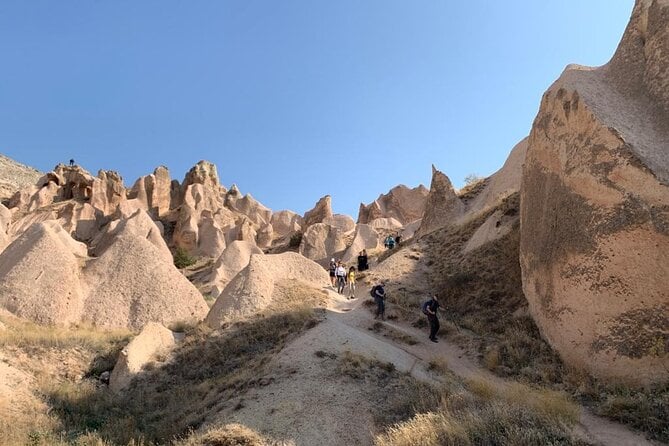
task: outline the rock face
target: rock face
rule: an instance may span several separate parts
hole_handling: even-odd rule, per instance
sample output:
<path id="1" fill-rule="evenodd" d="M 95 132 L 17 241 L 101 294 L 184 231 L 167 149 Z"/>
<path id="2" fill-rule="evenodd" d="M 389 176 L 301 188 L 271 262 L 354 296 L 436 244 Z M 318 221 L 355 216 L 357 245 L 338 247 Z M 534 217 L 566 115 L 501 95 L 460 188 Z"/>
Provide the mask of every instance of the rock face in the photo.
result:
<path id="1" fill-rule="evenodd" d="M 356 224 L 352 217 L 342 214 L 336 214 L 331 217 L 329 217 L 323 220 L 323 223 L 334 227 L 345 233 L 349 233 L 355 230 Z"/>
<path id="2" fill-rule="evenodd" d="M 142 330 L 121 352 L 119 356 L 116 364 L 110 376 L 109 387 L 112 391 L 117 392 L 124 390 L 130 383 L 133 377 L 142 371 L 145 365 L 155 359 L 157 355 L 165 353 L 172 349 L 176 344 L 176 334 L 159 323 L 149 322 Z"/>
<path id="3" fill-rule="evenodd" d="M 312 287 L 320 289 L 329 283 L 328 273 L 319 265 L 294 252 L 286 252 L 281 254 L 271 255 L 252 255 L 249 263 L 226 287 L 214 304 L 206 318 L 206 323 L 214 328 L 220 327 L 221 323 L 232 320 L 236 320 L 251 316 L 264 309 L 272 303 L 276 284 L 281 281 L 297 281 Z"/>
<path id="4" fill-rule="evenodd" d="M 287 210 L 276 212 L 272 214 L 271 223 L 273 230 L 275 238 L 282 238 L 290 235 L 302 229 L 303 222 L 302 217 L 294 212 Z"/>
<path id="5" fill-rule="evenodd" d="M 425 212 L 419 229 L 416 234 L 421 235 L 429 233 L 452 222 L 461 217 L 464 213 L 465 209 L 464 205 L 457 195 L 448 177 L 433 166 L 432 167 L 432 177 L 430 191 L 425 206 Z"/>
<path id="6" fill-rule="evenodd" d="M 8 200 L 18 191 L 34 185 L 42 175 L 39 171 L 35 169 L 17 162 L 3 155 L 0 155 L 0 201 Z"/>
<path id="7" fill-rule="evenodd" d="M 216 262 L 213 268 L 209 281 L 211 285 L 211 294 L 217 298 L 233 277 L 237 275 L 241 270 L 247 266 L 252 255 L 257 254 L 264 254 L 254 243 L 244 241 L 234 241 L 225 249 Z"/>
<path id="8" fill-rule="evenodd" d="M 347 249 L 342 258 L 342 261 L 347 264 L 356 261 L 358 255 L 363 249 L 372 250 L 379 247 L 379 241 L 380 237 L 379 233 L 370 226 L 365 224 L 357 224 L 355 236 L 351 245 Z"/>
<path id="9" fill-rule="evenodd" d="M 303 218 L 303 229 L 305 230 L 311 225 L 324 222 L 324 220 L 333 216 L 331 205 L 331 199 L 330 195 L 326 195 L 320 199 L 312 210 L 306 212 Z"/>
<path id="10" fill-rule="evenodd" d="M 569 365 L 585 369 L 601 377 L 639 384 L 647 384 L 666 380 L 669 339 L 669 176 L 669 5 L 666 0 L 638 0 L 620 45 L 612 60 L 601 68 L 568 67 L 545 94 L 530 136 L 521 189 L 521 259 L 523 286 L 531 311 L 543 335 Z"/>
<path id="11" fill-rule="evenodd" d="M 365 224 L 380 218 L 393 218 L 399 221 L 402 226 L 418 219 L 422 218 L 425 209 L 425 205 L 429 192 L 423 185 L 411 189 L 404 185 L 399 185 L 391 189 L 386 195 L 382 194 L 373 202 L 367 205 L 361 203 L 359 211 L 358 224 Z"/>
<path id="12" fill-rule="evenodd" d="M 146 209 L 156 218 L 163 217 L 169 212 L 172 207 L 172 183 L 169 171 L 166 167 L 160 166 L 154 170 L 153 174 L 141 177 L 136 182 L 128 194 L 128 199 L 136 199 L 140 201 L 145 209 Z"/>
<path id="13" fill-rule="evenodd" d="M 320 263 L 327 262 L 329 258 L 337 256 L 346 249 L 346 245 L 344 237 L 344 232 L 337 228 L 323 223 L 317 223 L 308 227 L 302 238 L 299 248 L 299 253 L 305 257 Z"/>
<path id="14" fill-rule="evenodd" d="M 79 321 L 84 305 L 85 294 L 79 281 L 80 271 L 79 263 L 88 256 L 86 246 L 73 240 L 56 221 L 48 221 L 33 225 L 0 254 L 0 306 L 19 316 L 46 325 Z"/>

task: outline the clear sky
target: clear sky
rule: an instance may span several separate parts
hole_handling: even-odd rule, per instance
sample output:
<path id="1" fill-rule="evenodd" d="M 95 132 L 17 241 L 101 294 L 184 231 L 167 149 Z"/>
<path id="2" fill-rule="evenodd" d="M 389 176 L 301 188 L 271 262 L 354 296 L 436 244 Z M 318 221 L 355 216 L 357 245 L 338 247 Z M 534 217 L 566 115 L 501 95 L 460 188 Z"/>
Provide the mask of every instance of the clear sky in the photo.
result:
<path id="1" fill-rule="evenodd" d="M 72 158 L 94 174 L 100 168 L 119 171 L 128 185 L 163 163 L 179 180 L 201 158 L 216 163 L 223 185 L 235 184 L 274 210 L 289 208 L 303 214 L 323 195 L 332 194 L 334 211 L 357 216 L 359 202 L 369 202 L 398 183 L 429 186 L 433 163 L 460 187 L 467 174 L 489 175 L 502 165 L 513 145 L 528 133 L 543 93 L 567 64 L 602 65 L 612 56 L 633 8 L 633 0 L 463 1 L 437 0 L 239 0 L 235 1 L 109 0 L 1 0 L 0 5 L 0 153 L 45 171 Z"/>

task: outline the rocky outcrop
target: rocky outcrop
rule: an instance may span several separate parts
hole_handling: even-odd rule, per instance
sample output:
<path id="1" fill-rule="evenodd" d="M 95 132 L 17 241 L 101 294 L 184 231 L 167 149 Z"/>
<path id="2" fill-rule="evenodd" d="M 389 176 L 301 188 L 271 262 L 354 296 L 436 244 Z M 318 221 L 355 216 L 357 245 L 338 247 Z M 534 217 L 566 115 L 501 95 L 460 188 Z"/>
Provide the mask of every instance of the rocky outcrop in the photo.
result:
<path id="1" fill-rule="evenodd" d="M 305 230 L 312 225 L 319 223 L 323 223 L 324 220 L 333 216 L 331 205 L 331 198 L 329 194 L 319 199 L 314 208 L 306 212 L 303 218 L 303 230 Z"/>
<path id="2" fill-rule="evenodd" d="M 148 322 L 142 330 L 120 353 L 115 366 L 110 376 L 109 387 L 113 392 L 119 392 L 125 389 L 136 375 L 142 371 L 147 364 L 155 360 L 158 356 L 168 352 L 177 344 L 177 335 L 169 329 L 158 323 Z"/>
<path id="3" fill-rule="evenodd" d="M 667 381 L 669 332 L 669 153 L 669 4 L 664 0 L 638 0 L 620 46 L 610 63 L 598 69 L 569 66 L 544 95 L 530 135 L 521 188 L 521 259 L 523 287 L 531 312 L 543 335 L 569 366 L 585 369 L 599 377 L 639 384 Z"/>
<path id="4" fill-rule="evenodd" d="M 0 254 L 0 306 L 21 317 L 46 325 L 71 323 L 79 320 L 84 306 L 85 293 L 79 280 L 80 272 L 80 262 L 88 256 L 85 244 L 74 241 L 55 220 L 34 224 Z"/>
<path id="5" fill-rule="evenodd" d="M 234 185 L 226 195 L 225 202 L 225 206 L 234 211 L 245 216 L 257 226 L 263 226 L 270 223 L 272 215 L 272 211 L 257 201 L 249 194 L 242 196 Z"/>
<path id="6" fill-rule="evenodd" d="M 18 191 L 34 186 L 42 175 L 39 171 L 33 168 L 17 162 L 3 155 L 0 155 L 0 201 L 4 201 L 12 197 Z"/>
<path id="7" fill-rule="evenodd" d="M 141 177 L 136 182 L 128 193 L 128 198 L 137 200 L 141 202 L 144 209 L 148 210 L 155 218 L 163 217 L 168 214 L 172 206 L 172 183 L 169 171 L 166 167 L 160 166 L 154 170 L 153 174 Z"/>
<path id="8" fill-rule="evenodd" d="M 358 223 L 366 224 L 376 219 L 383 218 L 394 218 L 404 225 L 423 217 L 426 202 L 429 192 L 423 185 L 411 189 L 404 185 L 399 185 L 391 189 L 386 195 L 382 194 L 373 202 L 367 205 L 360 204 Z"/>
<path id="9" fill-rule="evenodd" d="M 385 218 L 378 218 L 373 220 L 368 223 L 369 226 L 377 230 L 396 231 L 402 228 L 402 224 L 397 219 L 390 217 Z"/>
<path id="10" fill-rule="evenodd" d="M 213 305 L 206 319 L 206 323 L 213 328 L 219 328 L 223 322 L 242 319 L 253 315 L 265 309 L 272 303 L 277 283 L 283 281 L 295 281 L 317 289 L 324 287 L 330 282 L 326 270 L 316 263 L 294 252 L 286 252 L 278 255 L 252 255 L 248 265 L 229 283 Z"/>
<path id="11" fill-rule="evenodd" d="M 317 223 L 308 227 L 303 236 L 299 248 L 299 253 L 305 257 L 320 263 L 327 263 L 329 258 L 339 256 L 346 248 L 345 236 L 344 232 L 337 228 L 323 223 Z"/>
<path id="12" fill-rule="evenodd" d="M 379 248 L 380 234 L 370 226 L 365 224 L 358 224 L 356 228 L 355 236 L 351 245 L 347 249 L 342 257 L 342 261 L 347 264 L 356 261 L 357 257 L 362 250 L 373 250 Z"/>
<path id="13" fill-rule="evenodd" d="M 123 179 L 117 172 L 100 170 L 97 178 L 93 179 L 91 183 L 91 192 L 90 203 L 94 208 L 98 209 L 105 215 L 110 215 L 116 211 L 117 207 L 127 199 L 126 195 L 127 191 L 123 183 Z"/>
<path id="14" fill-rule="evenodd" d="M 432 167 L 432 177 L 430 189 L 425 206 L 425 210 L 420 227 L 416 234 L 423 235 L 432 232 L 434 230 L 452 223 L 464 214 L 465 209 L 464 205 L 456 193 L 448 177 L 433 166 Z"/>
<path id="15" fill-rule="evenodd" d="M 208 281 L 211 293 L 214 297 L 218 297 L 231 279 L 247 266 L 252 255 L 264 253 L 255 244 L 247 241 L 233 241 L 223 252 L 217 260 Z"/>
<path id="16" fill-rule="evenodd" d="M 271 224 L 274 232 L 275 238 L 283 238 L 301 230 L 302 229 L 303 221 L 302 217 L 294 212 L 287 210 L 284 210 L 273 213 L 271 220 Z"/>
<path id="17" fill-rule="evenodd" d="M 342 214 L 336 214 L 331 217 L 325 218 L 322 223 L 335 227 L 344 233 L 349 233 L 355 230 L 356 224 L 352 217 Z"/>

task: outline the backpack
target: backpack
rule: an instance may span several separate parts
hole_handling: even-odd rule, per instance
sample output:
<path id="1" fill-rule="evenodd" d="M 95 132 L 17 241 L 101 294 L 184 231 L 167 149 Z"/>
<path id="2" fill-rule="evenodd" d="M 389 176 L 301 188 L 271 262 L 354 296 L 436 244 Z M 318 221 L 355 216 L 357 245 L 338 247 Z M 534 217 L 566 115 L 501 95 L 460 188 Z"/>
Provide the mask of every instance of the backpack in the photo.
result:
<path id="1" fill-rule="evenodd" d="M 372 298 L 376 298 L 375 292 L 376 292 L 378 285 L 374 285 L 370 291 L 370 295 Z"/>
<path id="2" fill-rule="evenodd" d="M 430 314 L 427 310 L 428 307 L 432 301 L 431 300 L 427 300 L 429 301 L 424 302 L 421 307 L 423 314 L 424 314 L 429 316 Z"/>

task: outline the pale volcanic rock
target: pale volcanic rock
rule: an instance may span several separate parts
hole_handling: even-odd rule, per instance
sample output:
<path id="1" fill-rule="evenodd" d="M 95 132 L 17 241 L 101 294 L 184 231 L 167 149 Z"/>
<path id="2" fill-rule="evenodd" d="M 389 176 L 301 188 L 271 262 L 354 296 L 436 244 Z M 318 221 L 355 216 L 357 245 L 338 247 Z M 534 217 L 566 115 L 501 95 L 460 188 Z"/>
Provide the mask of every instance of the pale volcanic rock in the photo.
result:
<path id="1" fill-rule="evenodd" d="M 448 177 L 433 166 L 432 167 L 432 177 L 430 191 L 425 206 L 425 212 L 423 216 L 421 225 L 417 233 L 419 235 L 424 235 L 444 226 L 454 223 L 460 217 L 464 214 L 465 206 L 457 195 Z"/>
<path id="2" fill-rule="evenodd" d="M 136 375 L 140 373 L 147 364 L 155 360 L 158 356 L 169 352 L 177 344 L 177 335 L 173 332 L 159 323 L 149 322 L 144 327 L 140 333 L 120 352 L 118 359 L 110 377 L 109 384 L 109 388 L 114 392 L 119 392 L 125 389 Z"/>
<path id="3" fill-rule="evenodd" d="M 217 260 L 212 270 L 209 280 L 213 296 L 218 297 L 231 279 L 247 266 L 252 255 L 257 254 L 263 254 L 262 250 L 252 242 L 236 240 L 229 244 Z"/>
<path id="4" fill-rule="evenodd" d="M 344 233 L 349 233 L 355 230 L 356 224 L 352 217 L 342 214 L 336 214 L 331 217 L 325 218 L 322 223 L 335 227 Z"/>
<path id="5" fill-rule="evenodd" d="M 289 210 L 282 210 L 272 214 L 271 223 L 276 238 L 282 238 L 299 231 L 302 229 L 303 221 L 302 217 L 298 214 Z"/>
<path id="6" fill-rule="evenodd" d="M 585 369 L 599 377 L 636 384 L 648 384 L 666 381 L 669 375 L 666 365 L 669 354 L 666 349 L 669 319 L 669 150 L 669 4 L 666 0 L 638 0 L 631 21 L 611 62 L 598 69 L 569 66 L 544 95 L 530 135 L 521 188 L 521 259 L 523 287 L 531 312 L 543 335 L 569 366 Z"/>
<path id="7" fill-rule="evenodd" d="M 11 198 L 18 191 L 34 186 L 42 175 L 38 170 L 20 163 L 5 156 L 0 154 L 0 200 L 5 200 Z"/>
<path id="8" fill-rule="evenodd" d="M 299 253 L 309 259 L 319 262 L 326 262 L 330 258 L 337 255 L 346 249 L 345 235 L 343 231 L 333 226 L 328 225 L 324 223 L 317 223 L 309 226 L 303 235 L 299 248 Z"/>
<path id="9" fill-rule="evenodd" d="M 393 218 L 400 222 L 402 226 L 418 219 L 422 218 L 425 209 L 425 205 L 429 192 L 422 184 L 414 188 L 409 188 L 404 185 L 398 185 L 390 190 L 387 194 L 382 194 L 373 202 L 367 205 L 361 203 L 359 211 L 358 223 L 368 223 L 376 219 L 383 218 Z"/>
<path id="10" fill-rule="evenodd" d="M 466 218 L 470 218 L 475 215 L 495 207 L 504 199 L 520 191 L 521 180 L 523 168 L 528 146 L 528 138 L 523 138 L 512 150 L 501 169 L 500 169 L 488 178 L 487 183 L 483 190 L 468 204 Z"/>
<path id="11" fill-rule="evenodd" d="M 272 211 L 257 201 L 249 194 L 247 194 L 242 197 L 235 185 L 226 195 L 225 206 L 236 212 L 245 216 L 251 220 L 256 226 L 263 226 L 271 222 Z"/>
<path id="12" fill-rule="evenodd" d="M 322 223 L 328 218 L 332 217 L 333 215 L 331 204 L 331 199 L 330 195 L 325 195 L 327 196 L 322 197 L 311 210 L 306 212 L 303 218 L 303 229 L 305 230 L 313 224 Z"/>
<path id="13" fill-rule="evenodd" d="M 80 262 L 87 257 L 87 249 L 85 245 L 72 239 L 58 223 L 53 220 L 34 224 L 0 254 L 0 306 L 19 316 L 44 325 L 65 324 L 78 321 L 84 307 L 84 289 L 79 279 L 80 274 Z"/>
<path id="14" fill-rule="evenodd" d="M 257 232 L 256 237 L 256 244 L 261 248 L 266 248 L 270 247 L 274 238 L 274 233 L 273 228 L 270 224 L 266 224 L 260 228 Z"/>
<path id="15" fill-rule="evenodd" d="M 408 224 L 402 229 L 400 233 L 403 241 L 404 240 L 412 239 L 420 227 L 422 223 L 422 218 L 412 222 Z"/>
<path id="16" fill-rule="evenodd" d="M 216 166 L 208 161 L 202 160 L 189 170 L 184 179 L 182 186 L 184 189 L 189 186 L 195 184 L 201 184 L 206 188 L 215 191 L 224 193 L 225 189 L 221 186 Z"/>
<path id="17" fill-rule="evenodd" d="M 10 240 L 8 232 L 12 219 L 12 215 L 10 211 L 4 205 L 0 204 L 0 253 L 9 244 Z"/>
<path id="18" fill-rule="evenodd" d="M 141 177 L 137 180 L 128 194 L 129 199 L 138 199 L 150 213 L 157 218 L 162 217 L 170 212 L 172 200 L 172 182 L 169 171 L 166 166 L 160 166 L 154 170 L 153 174 Z"/>
<path id="19" fill-rule="evenodd" d="M 467 242 L 463 249 L 463 253 L 467 253 L 487 244 L 499 239 L 510 233 L 514 226 L 519 220 L 517 212 L 510 215 L 506 214 L 502 211 L 498 210 L 488 217 L 482 225 L 478 228 Z"/>
<path id="20" fill-rule="evenodd" d="M 202 212 L 198 226 L 197 255 L 214 258 L 218 258 L 226 247 L 225 232 L 219 225 L 214 218 L 211 211 L 206 210 Z"/>
<path id="21" fill-rule="evenodd" d="M 392 230 L 390 231 L 402 229 L 403 226 L 401 222 L 394 218 L 390 217 L 390 218 L 385 217 L 383 218 L 378 218 L 371 221 L 367 224 L 371 227 L 378 230 Z"/>
<path id="22" fill-rule="evenodd" d="M 370 226 L 365 224 L 358 224 L 356 228 L 355 236 L 351 245 L 347 249 L 342 258 L 342 261 L 347 264 L 355 261 L 359 253 L 364 249 L 369 250 L 373 250 L 378 248 L 380 244 L 380 234 Z"/>
<path id="23" fill-rule="evenodd" d="M 101 256 L 109 247 L 113 245 L 117 238 L 124 237 L 139 237 L 147 240 L 155 246 L 160 253 L 160 259 L 165 262 L 172 262 L 172 255 L 162 235 L 161 225 L 153 220 L 145 210 L 139 208 L 131 217 L 111 222 L 108 226 L 106 231 L 102 233 L 91 242 L 91 250 L 95 256 Z"/>
<path id="24" fill-rule="evenodd" d="M 90 203 L 94 208 L 98 209 L 105 215 L 110 215 L 115 212 L 118 206 L 126 200 L 127 193 L 121 176 L 116 171 L 111 171 L 99 170 L 97 178 L 92 179 L 90 197 Z"/>
<path id="25" fill-rule="evenodd" d="M 148 322 L 153 321 L 168 325 L 174 322 L 200 320 L 206 316 L 208 307 L 199 291 L 179 272 L 170 259 L 166 259 L 164 252 L 146 238 L 126 232 L 115 237 L 113 242 L 102 254 L 99 258 L 91 260 L 84 271 L 84 278 L 90 287 L 82 319 L 99 327 L 125 327 L 136 330 L 141 328 Z"/>
<path id="26" fill-rule="evenodd" d="M 326 270 L 316 263 L 294 252 L 286 252 L 281 254 L 271 255 L 256 254 L 251 256 L 249 263 L 241 272 L 234 277 L 217 299 L 206 318 L 206 323 L 213 328 L 219 328 L 223 322 L 247 318 L 265 309 L 272 303 L 277 282 L 284 281 L 296 281 L 319 290 L 329 284 L 329 278 Z"/>

